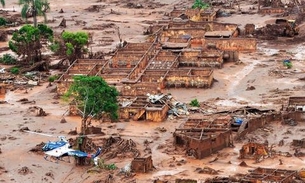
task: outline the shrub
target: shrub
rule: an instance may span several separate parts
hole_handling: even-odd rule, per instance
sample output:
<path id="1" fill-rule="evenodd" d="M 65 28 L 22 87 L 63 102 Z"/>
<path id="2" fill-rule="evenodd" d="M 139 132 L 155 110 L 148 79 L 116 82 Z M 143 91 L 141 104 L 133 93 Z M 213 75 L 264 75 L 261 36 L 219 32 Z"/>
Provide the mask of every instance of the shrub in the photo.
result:
<path id="1" fill-rule="evenodd" d="M 55 53 L 57 53 L 58 52 L 60 48 L 60 44 L 56 42 L 50 45 L 50 47 L 51 51 Z"/>
<path id="2" fill-rule="evenodd" d="M 58 76 L 56 75 L 52 75 L 54 76 L 50 76 L 48 79 L 48 80 L 50 83 L 56 81 L 54 80 L 58 79 Z"/>
<path id="3" fill-rule="evenodd" d="M 18 67 L 14 67 L 10 69 L 10 71 L 11 73 L 16 75 L 19 74 L 20 70 Z"/>
<path id="4" fill-rule="evenodd" d="M 200 9 L 207 9 L 209 6 L 209 4 L 204 2 L 201 0 L 195 0 L 193 5 L 192 6 L 193 9 L 199 8 Z"/>
<path id="5" fill-rule="evenodd" d="M 15 57 L 10 54 L 5 54 L 0 58 L 0 62 L 3 64 L 9 65 L 13 65 L 17 63 L 17 59 Z"/>
<path id="6" fill-rule="evenodd" d="M 292 64 L 290 60 L 284 60 L 283 63 L 283 65 L 287 67 L 288 69 L 292 68 L 293 65 Z"/>
<path id="7" fill-rule="evenodd" d="M 190 106 L 196 107 L 200 107 L 200 104 L 198 100 L 196 99 L 195 99 L 190 102 Z"/>
<path id="8" fill-rule="evenodd" d="M 0 26 L 4 26 L 8 24 L 7 23 L 6 19 L 5 19 L 2 17 L 0 17 Z"/>

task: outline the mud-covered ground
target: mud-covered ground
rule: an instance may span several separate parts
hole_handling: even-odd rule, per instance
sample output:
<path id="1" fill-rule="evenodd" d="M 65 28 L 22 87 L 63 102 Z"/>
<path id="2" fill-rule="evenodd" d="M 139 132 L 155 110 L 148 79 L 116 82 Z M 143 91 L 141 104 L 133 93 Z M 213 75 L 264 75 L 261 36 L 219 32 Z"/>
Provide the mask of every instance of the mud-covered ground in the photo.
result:
<path id="1" fill-rule="evenodd" d="M 69 131 L 80 127 L 80 118 L 65 116 L 68 104 L 56 98 L 55 86 L 48 87 L 48 83 L 44 83 L 29 90 L 20 89 L 8 92 L 3 98 L 8 103 L 0 105 L 0 146 L 1 150 L 0 159 L 0 182 L 68 182 L 97 182 L 106 180 L 110 173 L 114 176 L 114 182 L 126 182 L 149 183 L 156 179 L 168 180 L 172 182 L 177 178 L 194 178 L 200 180 L 216 175 L 197 173 L 196 168 L 210 167 L 216 171 L 218 176 L 225 176 L 245 173 L 250 169 L 257 167 L 266 167 L 290 169 L 299 169 L 305 166 L 303 158 L 275 156 L 256 164 L 254 160 L 244 160 L 248 167 L 240 166 L 239 149 L 249 139 L 254 139 L 258 142 L 263 142 L 267 139 L 270 144 L 275 144 L 275 149 L 293 154 L 294 150 L 290 146 L 291 139 L 302 139 L 304 135 L 303 129 L 304 123 L 296 126 L 286 126 L 278 122 L 250 134 L 243 140 L 234 144 L 235 148 L 227 148 L 212 156 L 202 160 L 198 160 L 186 156 L 172 145 L 172 133 L 188 116 L 177 119 L 169 119 L 163 123 L 143 122 L 121 122 L 113 124 L 98 122 L 92 122 L 101 127 L 107 136 L 119 132 L 123 138 L 132 139 L 140 150 L 144 149 L 144 141 L 148 141 L 148 147 L 151 151 L 154 167 L 154 171 L 147 174 L 137 174 L 132 177 L 125 177 L 118 174 L 119 170 L 111 171 L 102 170 L 98 173 L 86 172 L 93 167 L 76 167 L 74 163 L 62 162 L 57 163 L 45 161 L 42 156 L 29 151 L 38 144 L 50 140 L 56 140 L 57 135 L 66 135 Z M 163 92 L 170 93 L 177 99 L 183 102 L 188 102 L 195 98 L 212 108 L 205 109 L 208 113 L 220 109 L 225 109 L 247 105 L 274 109 L 279 110 L 282 105 L 286 105 L 289 96 L 304 96 L 305 82 L 300 78 L 305 78 L 304 47 L 302 43 L 295 44 L 284 40 L 283 41 L 271 42 L 259 41 L 257 53 L 240 53 L 240 63 L 226 63 L 222 69 L 215 69 L 214 74 L 215 82 L 211 89 L 171 89 Z M 149 21 L 161 19 L 164 13 L 172 10 L 173 6 L 181 7 L 190 5 L 191 1 L 178 0 L 148 1 L 138 1 L 135 5 L 140 4 L 144 8 L 127 7 L 127 1 L 109 1 L 52 0 L 51 5 L 51 11 L 48 15 L 49 20 L 55 21 L 48 24 L 55 28 L 58 33 L 64 29 L 57 27 L 63 17 L 68 21 L 65 30 L 76 31 L 80 30 L 94 32 L 92 47 L 93 51 L 105 51 L 113 49 L 119 41 L 116 31 L 119 26 L 123 39 L 132 42 L 142 42 L 146 39 L 142 34 Z M 255 14 L 243 16 L 236 14 L 229 17 L 221 18 L 217 21 L 224 22 L 237 23 L 241 25 L 252 22 L 261 26 L 275 18 L 269 15 L 263 16 Z M 121 168 L 131 162 L 132 158 L 116 158 L 105 160 Z M 34 106 L 42 107 L 48 115 L 43 117 L 36 117 L 28 108 Z M 32 131 L 53 135 L 53 137 L 23 132 L 19 130 L 26 126 Z M 290 70 L 282 66 L 282 61 L 287 58 L 292 60 L 293 66 Z M 35 104 L 21 104 L 17 101 L 23 98 L 35 100 Z M 6 8 L 19 10 L 19 6 L 8 1 Z M 84 10 L 98 4 L 99 10 L 92 11 Z M 279 148 L 278 144 L 281 139 L 285 139 L 285 144 Z M 66 119 L 67 123 L 60 123 L 63 117 Z M 142 151 L 142 156 L 150 153 Z M 284 163 L 279 166 L 279 158 Z M 65 13 L 58 13 L 62 8 Z M 250 86 L 254 90 L 247 90 Z M 211 162 L 217 157 L 217 161 Z"/>

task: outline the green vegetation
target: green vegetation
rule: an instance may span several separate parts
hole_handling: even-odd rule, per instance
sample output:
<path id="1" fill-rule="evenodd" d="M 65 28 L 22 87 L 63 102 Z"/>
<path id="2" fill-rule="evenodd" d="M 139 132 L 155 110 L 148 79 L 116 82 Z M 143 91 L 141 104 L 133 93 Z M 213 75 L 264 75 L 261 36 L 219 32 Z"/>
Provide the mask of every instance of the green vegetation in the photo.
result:
<path id="1" fill-rule="evenodd" d="M 0 26 L 4 26 L 7 25 L 7 22 L 5 18 L 1 17 L 0 18 Z"/>
<path id="2" fill-rule="evenodd" d="M 98 163 L 98 167 L 102 169 L 110 170 L 114 170 L 118 168 L 117 167 L 114 163 L 110 164 L 106 164 L 104 161 L 104 159 L 99 159 Z"/>
<path id="3" fill-rule="evenodd" d="M 17 59 L 13 56 L 10 54 L 4 54 L 1 58 L 0 56 L 0 61 L 2 64 L 9 65 L 13 65 L 17 63 Z"/>
<path id="4" fill-rule="evenodd" d="M 85 134 L 88 125 L 87 122 L 92 118 L 102 118 L 105 114 L 109 115 L 112 120 L 116 120 L 118 117 L 118 106 L 117 97 L 119 93 L 115 88 L 108 85 L 101 77 L 95 76 L 75 76 L 74 81 L 67 92 L 64 96 L 66 99 L 72 98 L 79 110 L 82 115 L 82 124 L 81 133 Z"/>
<path id="5" fill-rule="evenodd" d="M 207 9 L 209 6 L 209 4 L 204 2 L 201 0 L 195 0 L 193 5 L 192 6 L 193 9 L 199 8 L 200 9 Z"/>
<path id="6" fill-rule="evenodd" d="M 283 65 L 289 69 L 292 68 L 293 65 L 292 65 L 291 61 L 288 60 L 284 60 Z"/>
<path id="7" fill-rule="evenodd" d="M 35 27 L 31 25 L 25 25 L 18 30 L 18 31 L 13 33 L 12 39 L 9 42 L 9 48 L 14 52 L 20 56 L 21 55 L 22 55 L 26 62 L 34 62 L 41 61 L 41 54 L 42 42 L 52 42 L 53 40 L 53 32 L 50 28 L 43 24 L 40 24 L 36 27 Z"/>
<path id="8" fill-rule="evenodd" d="M 198 100 L 196 99 L 195 99 L 191 101 L 189 105 L 195 107 L 200 107 L 200 104 Z"/>
<path id="9" fill-rule="evenodd" d="M 0 5 L 1 3 L 2 7 L 5 7 L 5 0 L 0 0 Z"/>
<path id="10" fill-rule="evenodd" d="M 73 61 L 83 56 L 83 54 L 87 53 L 88 49 L 87 50 L 86 46 L 88 43 L 89 37 L 87 33 L 83 32 L 78 32 L 74 33 L 70 32 L 63 32 L 62 34 L 62 38 L 64 42 L 65 50 L 67 56 L 70 61 Z"/>
<path id="11" fill-rule="evenodd" d="M 50 45 L 50 50 L 55 53 L 59 51 L 60 47 L 60 44 L 57 42 L 53 43 Z"/>
<path id="12" fill-rule="evenodd" d="M 58 76 L 57 75 L 53 75 L 49 77 L 48 80 L 50 83 L 51 83 L 58 79 Z"/>
<path id="13" fill-rule="evenodd" d="M 23 6 L 21 10 L 21 16 L 27 20 L 27 18 L 29 15 L 33 17 L 33 21 L 34 27 L 37 27 L 37 16 L 44 16 L 45 21 L 46 23 L 46 13 L 50 8 L 48 1 L 49 0 L 19 0 L 19 5 L 23 5 Z"/>
<path id="14" fill-rule="evenodd" d="M 292 68 L 292 63 L 291 62 L 289 63 L 285 63 L 285 65 L 288 69 Z"/>
<path id="15" fill-rule="evenodd" d="M 10 71 L 11 73 L 16 75 L 19 74 L 20 70 L 18 67 L 14 67 L 10 69 Z"/>

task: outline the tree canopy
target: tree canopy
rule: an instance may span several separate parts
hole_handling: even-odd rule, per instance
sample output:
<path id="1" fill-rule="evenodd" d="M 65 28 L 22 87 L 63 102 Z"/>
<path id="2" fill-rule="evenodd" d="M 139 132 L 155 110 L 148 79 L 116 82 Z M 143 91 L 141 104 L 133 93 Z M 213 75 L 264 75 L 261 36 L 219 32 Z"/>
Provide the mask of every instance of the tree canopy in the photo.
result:
<path id="1" fill-rule="evenodd" d="M 22 9 L 21 10 L 21 14 L 22 18 L 28 19 L 27 18 L 29 15 L 33 17 L 33 23 L 36 28 L 37 24 L 37 16 L 44 16 L 46 23 L 46 13 L 50 8 L 48 1 L 49 0 L 19 0 L 19 5 L 23 5 Z"/>
<path id="2" fill-rule="evenodd" d="M 66 54 L 68 57 L 70 61 L 74 61 L 76 59 L 80 58 L 88 51 L 86 46 L 88 43 L 89 37 L 87 33 L 83 32 L 74 32 L 76 33 L 70 32 L 63 32 L 62 34 L 62 38 L 64 42 L 65 46 Z"/>
<path id="3" fill-rule="evenodd" d="M 35 27 L 31 25 L 25 25 L 22 27 L 16 32 L 14 32 L 12 37 L 10 41 L 9 42 L 9 47 L 11 50 L 19 55 L 23 56 L 25 61 L 29 62 L 33 62 L 33 63 L 41 60 L 41 55 L 42 41 L 49 41 L 51 42 L 53 38 L 53 33 L 52 29 L 47 26 L 43 24 L 40 24 L 36 27 Z"/>
<path id="4" fill-rule="evenodd" d="M 5 0 L 0 0 L 0 5 L 1 3 L 2 7 L 5 7 Z"/>
<path id="5" fill-rule="evenodd" d="M 82 115 L 82 132 L 84 132 L 84 128 L 88 125 L 86 124 L 87 120 L 91 117 L 97 117 L 95 118 L 101 117 L 104 113 L 109 114 L 110 118 L 114 120 L 118 118 L 118 104 L 117 100 L 118 92 L 115 88 L 108 85 L 101 77 L 95 76 L 75 76 L 74 81 L 69 88 L 65 95 L 65 97 L 73 98 L 79 110 Z"/>
<path id="6" fill-rule="evenodd" d="M 201 0 L 195 0 L 193 5 L 192 6 L 193 9 L 199 8 L 200 9 L 207 9 L 209 6 L 209 4 L 204 2 Z"/>

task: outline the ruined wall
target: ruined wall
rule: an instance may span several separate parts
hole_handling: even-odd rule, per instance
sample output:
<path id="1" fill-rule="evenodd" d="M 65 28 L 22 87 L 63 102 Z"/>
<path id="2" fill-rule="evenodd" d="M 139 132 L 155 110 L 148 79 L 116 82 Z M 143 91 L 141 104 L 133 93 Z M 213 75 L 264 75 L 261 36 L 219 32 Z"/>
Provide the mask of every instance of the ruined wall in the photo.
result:
<path id="1" fill-rule="evenodd" d="M 213 153 L 215 153 L 224 148 L 230 146 L 231 138 L 231 131 L 227 131 L 227 132 L 220 133 L 219 135 L 215 137 L 211 137 L 211 138 L 209 141 L 210 145 L 206 147 L 209 147 L 207 148 L 202 147 L 202 145 L 200 146 L 199 147 L 197 151 L 198 157 L 198 159 L 201 159 L 210 155 Z M 207 143 L 206 145 L 208 145 Z M 191 148 L 191 145 L 190 146 Z"/>
<path id="2" fill-rule="evenodd" d="M 119 118 L 122 119 L 130 119 L 142 109 L 139 106 L 138 108 L 134 107 L 120 107 L 119 110 Z"/>
<path id="3" fill-rule="evenodd" d="M 153 169 L 153 164 L 151 156 L 147 157 L 141 158 L 134 158 L 132 162 L 131 163 L 131 168 L 132 172 L 136 172 L 145 173 L 149 171 L 152 171 Z"/>
<path id="4" fill-rule="evenodd" d="M 285 9 L 283 8 L 261 8 L 258 12 L 258 13 L 265 14 L 271 14 L 280 13 L 284 13 L 285 11 Z"/>
<path id="5" fill-rule="evenodd" d="M 167 87 L 192 87 L 203 88 L 207 88 L 211 87 L 213 80 L 213 70 L 206 69 L 202 70 L 188 69 L 190 70 L 183 70 L 169 71 L 168 75 L 166 76 L 165 81 Z"/>
<path id="6" fill-rule="evenodd" d="M 217 45 L 216 46 L 216 48 L 222 50 L 227 51 L 225 50 L 232 51 L 255 51 L 257 48 L 257 40 L 253 38 L 234 38 L 224 39 L 226 38 L 221 39 L 207 38 L 202 41 L 202 42 L 204 46 L 202 47 L 206 47 L 206 45 L 211 44 Z"/>
<path id="7" fill-rule="evenodd" d="M 290 112 L 286 115 L 284 117 L 285 119 L 289 119 L 290 118 L 294 120 L 294 121 L 301 122 L 305 122 L 305 112 L 299 111 L 293 111 L 295 112 Z"/>
<path id="8" fill-rule="evenodd" d="M 146 120 L 152 121 L 155 122 L 161 122 L 165 120 L 167 116 L 167 111 L 168 113 L 169 107 L 166 105 L 162 106 L 161 107 L 156 109 L 148 107 L 146 109 Z"/>
<path id="9" fill-rule="evenodd" d="M 232 139 L 231 138 L 231 130 L 230 130 L 219 133 L 211 134 L 209 131 L 209 135 L 203 135 L 203 139 L 200 140 L 198 139 L 193 138 L 193 136 L 187 136 L 179 134 L 174 134 L 175 140 L 174 138 L 174 143 L 178 145 L 183 145 L 187 147 L 187 151 L 193 149 L 196 153 L 196 157 L 197 159 L 201 159 L 210 155 L 226 147 L 230 147 Z"/>
<path id="10" fill-rule="evenodd" d="M 156 94 L 161 92 L 160 83 L 156 83 L 156 82 L 154 83 L 139 83 L 127 85 L 124 85 L 120 91 L 120 94 L 124 96 L 134 96 L 145 95 L 146 97 L 147 93 L 154 94 Z"/>
<path id="11" fill-rule="evenodd" d="M 189 28 L 194 29 L 203 29 L 206 31 L 232 31 L 232 32 L 236 31 L 237 27 L 238 27 L 237 24 L 232 24 L 213 22 L 201 22 L 189 21 L 187 22 L 171 22 L 168 24 L 168 28 L 171 29 L 185 29 Z"/>
<path id="12" fill-rule="evenodd" d="M 191 35 L 196 38 L 197 37 L 199 38 L 204 37 L 204 36 L 206 32 L 204 29 L 197 28 L 199 29 L 184 29 L 174 30 L 172 29 L 163 31 L 161 37 L 161 41 L 166 41 L 167 39 L 167 37 L 180 38 L 184 35 Z"/>
<path id="13" fill-rule="evenodd" d="M 277 121 L 281 121 L 282 119 L 282 114 L 266 114 L 268 115 L 263 115 L 260 117 L 249 119 L 248 123 L 248 127 L 242 131 L 239 131 L 235 138 L 238 139 L 246 135 L 246 134 L 256 130 L 257 129 L 267 124 L 268 123 Z"/>
<path id="14" fill-rule="evenodd" d="M 208 50 L 204 51 L 183 51 L 181 56 L 177 59 L 179 59 L 179 65 L 183 67 L 183 66 L 190 67 L 214 67 L 216 66 L 221 67 L 223 62 L 223 52 L 219 51 L 220 52 L 216 52 L 212 50 Z"/>

